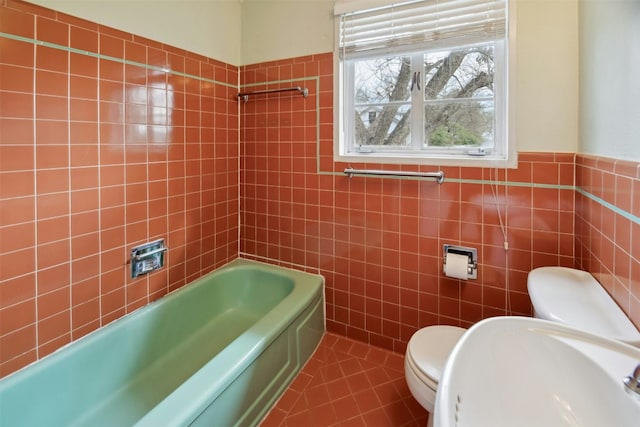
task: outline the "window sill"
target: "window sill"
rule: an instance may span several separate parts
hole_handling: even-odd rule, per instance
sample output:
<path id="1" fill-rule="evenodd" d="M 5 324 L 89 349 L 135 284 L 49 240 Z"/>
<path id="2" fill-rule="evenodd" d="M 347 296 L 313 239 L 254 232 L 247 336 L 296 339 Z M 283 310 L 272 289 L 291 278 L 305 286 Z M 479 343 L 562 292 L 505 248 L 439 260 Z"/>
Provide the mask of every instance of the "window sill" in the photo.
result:
<path id="1" fill-rule="evenodd" d="M 428 157 L 410 156 L 401 154 L 383 153 L 367 153 L 369 154 L 351 155 L 334 154 L 334 161 L 338 162 L 349 163 L 384 164 L 411 165 L 426 165 L 443 166 L 466 167 L 486 167 L 517 168 L 517 155 L 513 154 L 508 158 L 488 155 L 484 156 L 456 155 L 441 155 L 433 154 Z"/>

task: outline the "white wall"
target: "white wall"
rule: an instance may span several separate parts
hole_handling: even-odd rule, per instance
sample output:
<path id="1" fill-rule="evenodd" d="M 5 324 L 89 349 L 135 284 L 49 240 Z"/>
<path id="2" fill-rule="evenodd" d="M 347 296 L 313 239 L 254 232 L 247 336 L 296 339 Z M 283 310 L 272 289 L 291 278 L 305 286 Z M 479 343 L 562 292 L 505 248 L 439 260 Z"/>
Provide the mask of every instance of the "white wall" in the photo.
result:
<path id="1" fill-rule="evenodd" d="M 335 0 L 243 0 L 242 7 L 242 61 L 243 65 L 333 51 L 334 45 L 334 31 L 333 8 Z"/>
<path id="2" fill-rule="evenodd" d="M 578 28 L 578 0 L 518 0 L 516 5 L 517 9 L 517 29 L 516 122 L 517 147 L 519 151 L 570 152 L 578 152 L 579 67 Z"/>
<path id="3" fill-rule="evenodd" d="M 580 4 L 580 68 L 581 72 L 580 87 L 580 153 L 591 154 L 630 160 L 640 161 L 640 0 L 583 0 Z"/>
<path id="4" fill-rule="evenodd" d="M 27 0 L 36 4 L 144 37 L 235 65 L 241 65 L 241 0 L 62 0 Z"/>

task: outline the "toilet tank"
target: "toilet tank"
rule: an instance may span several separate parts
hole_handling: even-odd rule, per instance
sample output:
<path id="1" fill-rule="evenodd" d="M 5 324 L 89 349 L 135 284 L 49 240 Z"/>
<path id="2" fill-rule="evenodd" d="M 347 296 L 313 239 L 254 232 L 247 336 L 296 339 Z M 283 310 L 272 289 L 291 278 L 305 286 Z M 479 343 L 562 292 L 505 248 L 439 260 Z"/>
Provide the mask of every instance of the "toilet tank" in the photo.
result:
<path id="1" fill-rule="evenodd" d="M 534 310 L 535 317 L 567 324 L 587 331 L 622 341 L 640 348 L 640 332 L 600 284 L 587 272 L 564 267 L 540 267 L 529 272 L 527 286 Z"/>

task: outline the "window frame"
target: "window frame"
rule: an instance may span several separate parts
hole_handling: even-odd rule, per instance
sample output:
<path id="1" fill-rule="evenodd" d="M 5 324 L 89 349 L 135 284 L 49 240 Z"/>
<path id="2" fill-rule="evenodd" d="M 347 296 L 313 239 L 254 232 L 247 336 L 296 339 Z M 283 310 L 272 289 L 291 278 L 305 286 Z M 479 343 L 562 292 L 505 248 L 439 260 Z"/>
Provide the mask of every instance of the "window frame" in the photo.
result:
<path id="1" fill-rule="evenodd" d="M 347 73 L 342 62 L 350 62 L 354 60 L 390 56 L 388 51 L 369 54 L 360 54 L 355 58 L 344 61 L 340 56 L 340 16 L 336 15 L 335 22 L 334 75 L 334 161 L 350 163 L 374 163 L 458 166 L 505 167 L 517 167 L 517 155 L 514 120 L 515 114 L 515 36 L 515 1 L 507 0 L 507 39 L 495 41 L 495 68 L 494 81 L 502 81 L 494 86 L 495 141 L 494 150 L 490 155 L 478 156 L 467 154 L 458 147 L 447 148 L 442 147 L 417 150 L 409 147 L 405 150 L 377 146 L 375 152 L 367 152 L 357 153 L 347 150 L 346 138 L 353 137 L 345 127 L 347 120 L 353 119 L 355 112 L 355 105 L 352 92 L 350 97 L 345 96 L 345 88 L 354 88 L 354 72 Z M 462 48 L 480 44 L 470 41 L 460 44 L 444 43 L 433 43 L 433 49 L 421 47 L 418 51 L 409 47 L 392 52 L 394 56 L 424 55 L 426 53 Z M 424 121 L 416 123 L 412 122 L 412 132 L 423 125 Z M 397 0 L 386 3 L 398 3 L 401 1 Z"/>

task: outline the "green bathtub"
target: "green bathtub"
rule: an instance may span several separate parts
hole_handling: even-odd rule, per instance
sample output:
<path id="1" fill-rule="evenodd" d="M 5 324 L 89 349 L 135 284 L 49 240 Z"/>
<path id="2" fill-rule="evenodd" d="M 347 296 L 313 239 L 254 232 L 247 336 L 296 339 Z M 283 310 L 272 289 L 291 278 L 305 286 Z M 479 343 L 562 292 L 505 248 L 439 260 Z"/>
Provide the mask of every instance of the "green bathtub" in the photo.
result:
<path id="1" fill-rule="evenodd" d="M 109 426 L 252 426 L 259 422 L 314 351 L 324 331 L 323 277 L 248 260 L 238 259 L 187 286 L 73 343 L 0 381 L 0 427 Z"/>

